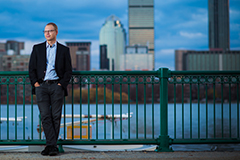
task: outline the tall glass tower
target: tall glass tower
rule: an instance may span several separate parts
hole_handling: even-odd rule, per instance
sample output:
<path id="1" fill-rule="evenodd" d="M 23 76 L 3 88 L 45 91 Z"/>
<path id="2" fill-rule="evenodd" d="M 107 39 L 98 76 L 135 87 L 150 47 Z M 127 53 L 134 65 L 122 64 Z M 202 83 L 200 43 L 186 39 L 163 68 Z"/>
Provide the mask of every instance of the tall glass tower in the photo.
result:
<path id="1" fill-rule="evenodd" d="M 229 0 L 208 0 L 208 4 L 209 30 L 209 48 L 211 49 L 216 48 L 220 48 L 225 50 L 229 50 L 230 46 L 229 26 Z"/>
<path id="2" fill-rule="evenodd" d="M 106 45 L 107 51 L 106 50 L 108 61 L 109 59 L 109 70 L 120 70 L 120 59 L 121 55 L 125 53 L 126 37 L 126 32 L 118 17 L 117 17 L 113 15 L 107 18 L 100 31 L 99 40 L 100 46 Z M 102 55 L 101 52 L 100 55 Z"/>
<path id="3" fill-rule="evenodd" d="M 129 39 L 129 46 L 138 45 L 148 46 L 148 53 L 153 55 L 153 65 L 152 65 L 154 68 L 154 58 L 155 60 L 154 51 L 154 0 L 128 0 L 128 11 Z"/>

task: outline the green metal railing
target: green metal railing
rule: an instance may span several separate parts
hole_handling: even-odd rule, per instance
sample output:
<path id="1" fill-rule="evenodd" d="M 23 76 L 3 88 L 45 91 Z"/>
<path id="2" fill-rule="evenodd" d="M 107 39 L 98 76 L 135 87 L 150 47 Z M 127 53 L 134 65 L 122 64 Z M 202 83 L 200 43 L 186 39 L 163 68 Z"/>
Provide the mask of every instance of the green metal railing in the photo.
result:
<path id="1" fill-rule="evenodd" d="M 199 72 L 191 71 L 180 72 L 178 71 L 172 71 L 169 78 L 169 84 L 173 85 L 174 99 L 173 105 L 174 113 L 174 122 L 173 143 L 177 144 L 179 143 L 183 144 L 184 143 L 239 143 L 239 84 L 240 76 L 239 71 L 234 72 L 228 71 L 217 71 L 213 72 L 207 71 L 197 71 Z M 177 106 L 181 111 L 181 122 L 177 123 L 176 112 L 177 114 Z M 177 87 L 180 91 L 181 98 L 179 102 L 181 105 L 177 105 L 176 95 L 177 91 Z M 181 132 L 180 136 L 177 136 L 177 124 L 181 124 Z M 186 131 L 186 123 L 188 126 L 188 131 Z M 188 137 L 185 137 L 186 133 L 187 132 Z M 194 136 L 193 131 L 195 131 L 195 135 Z M 185 121 L 189 122 L 188 125 Z M 187 95 L 187 98 L 184 96 Z M 192 100 L 195 99 L 195 102 Z"/>
<path id="2" fill-rule="evenodd" d="M 69 84 L 68 88 L 69 96 L 65 98 L 63 108 L 62 126 L 58 143 L 61 150 L 63 145 L 79 145 L 85 144 L 94 145 L 98 144 L 109 145 L 116 144 L 120 145 L 133 144 L 153 144 L 158 146 L 156 151 L 172 151 L 170 144 L 215 143 L 239 143 L 239 93 L 240 71 L 171 71 L 166 68 L 161 68 L 156 71 L 75 71 Z M 0 126 L 0 145 L 6 144 L 23 145 L 32 145 L 45 144 L 44 135 L 42 131 L 40 118 L 36 102 L 35 96 L 31 95 L 31 88 L 28 76 L 28 72 L 0 72 L 0 117 L 1 121 Z"/>

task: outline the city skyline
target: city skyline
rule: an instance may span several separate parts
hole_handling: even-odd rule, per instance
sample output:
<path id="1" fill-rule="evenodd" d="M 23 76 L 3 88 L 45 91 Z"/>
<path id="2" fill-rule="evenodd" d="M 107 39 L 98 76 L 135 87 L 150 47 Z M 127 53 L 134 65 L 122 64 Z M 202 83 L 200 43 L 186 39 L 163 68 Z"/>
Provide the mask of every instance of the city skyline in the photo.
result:
<path id="1" fill-rule="evenodd" d="M 47 22 L 52 21 L 57 23 L 59 27 L 59 33 L 58 38 L 59 42 L 64 43 L 68 41 L 92 41 L 91 54 L 91 67 L 99 70 L 99 32 L 106 18 L 113 14 L 119 17 L 125 29 L 127 29 L 128 23 L 128 0 L 120 1 L 116 1 L 104 0 L 100 2 L 96 0 L 82 1 L 63 1 L 53 2 L 45 1 L 33 2 L 29 0 L 22 1 L 0 1 L 0 18 L 1 22 L 0 31 L 0 42 L 5 42 L 9 40 L 25 41 L 25 50 L 21 53 L 26 54 L 30 54 L 33 44 L 44 41 L 44 37 L 42 31 Z M 158 1 L 154 0 L 155 30 L 155 68 L 164 67 L 174 70 L 174 50 L 181 49 L 208 50 L 208 0 L 203 0 L 189 1 L 185 0 L 181 1 L 172 0 L 166 1 Z M 240 14 L 240 2 L 237 0 L 230 0 L 230 49 L 232 50 L 240 48 L 240 24 L 239 20 Z"/>

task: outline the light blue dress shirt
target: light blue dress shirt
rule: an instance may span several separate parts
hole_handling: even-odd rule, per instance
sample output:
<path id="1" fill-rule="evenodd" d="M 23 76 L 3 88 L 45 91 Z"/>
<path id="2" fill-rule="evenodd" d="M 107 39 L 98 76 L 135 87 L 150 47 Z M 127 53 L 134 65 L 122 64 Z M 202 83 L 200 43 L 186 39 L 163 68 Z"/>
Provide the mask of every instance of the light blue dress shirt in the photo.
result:
<path id="1" fill-rule="evenodd" d="M 46 58 L 46 73 L 44 78 L 44 82 L 46 80 L 55 80 L 59 79 L 59 78 L 56 73 L 55 68 L 56 51 L 57 49 L 57 42 L 55 42 L 52 46 L 52 48 L 46 41 L 46 55 L 47 53 Z"/>

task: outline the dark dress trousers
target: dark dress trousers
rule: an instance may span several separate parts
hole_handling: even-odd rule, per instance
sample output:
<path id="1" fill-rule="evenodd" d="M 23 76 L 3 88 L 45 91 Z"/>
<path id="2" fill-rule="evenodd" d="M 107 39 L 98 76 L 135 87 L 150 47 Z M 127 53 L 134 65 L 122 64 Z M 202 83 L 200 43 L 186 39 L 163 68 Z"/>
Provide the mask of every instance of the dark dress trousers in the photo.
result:
<path id="1" fill-rule="evenodd" d="M 67 86 L 72 75 L 71 57 L 70 56 L 69 48 L 57 42 L 57 46 L 55 64 L 55 69 L 56 73 L 59 78 L 55 83 L 47 83 L 43 81 L 46 71 L 46 42 L 34 45 L 31 55 L 29 63 L 29 76 L 33 90 L 32 91 L 33 94 L 36 94 L 36 98 L 41 117 L 43 127 L 46 138 L 46 146 L 57 146 L 57 140 L 59 135 L 61 115 L 62 111 L 62 107 L 64 96 L 67 96 Z M 34 87 L 34 85 L 37 81 L 40 85 L 39 87 Z M 58 85 L 60 82 L 61 86 Z"/>

